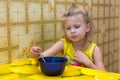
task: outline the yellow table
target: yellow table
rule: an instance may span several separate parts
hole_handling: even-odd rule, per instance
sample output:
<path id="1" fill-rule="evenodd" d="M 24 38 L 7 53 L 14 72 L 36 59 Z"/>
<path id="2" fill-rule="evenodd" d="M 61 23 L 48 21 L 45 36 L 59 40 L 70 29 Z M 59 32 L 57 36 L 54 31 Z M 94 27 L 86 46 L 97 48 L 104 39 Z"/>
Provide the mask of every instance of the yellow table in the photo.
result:
<path id="1" fill-rule="evenodd" d="M 1 65 L 0 68 L 0 79 L 3 80 L 120 80 L 120 74 L 116 73 L 101 71 L 102 70 L 89 69 L 91 68 L 78 67 L 69 65 L 67 66 L 66 67 L 62 75 L 58 76 L 47 76 L 42 73 L 40 68 L 36 60 L 32 58 L 28 58 L 30 59 L 26 59 L 13 62 L 9 64 Z"/>

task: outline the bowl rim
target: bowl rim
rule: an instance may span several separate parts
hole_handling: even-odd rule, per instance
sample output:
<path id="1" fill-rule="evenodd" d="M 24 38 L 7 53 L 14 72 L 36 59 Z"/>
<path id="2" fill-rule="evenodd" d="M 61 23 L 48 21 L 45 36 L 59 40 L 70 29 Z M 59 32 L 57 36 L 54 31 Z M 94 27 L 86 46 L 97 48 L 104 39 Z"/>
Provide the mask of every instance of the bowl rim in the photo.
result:
<path id="1" fill-rule="evenodd" d="M 59 62 L 62 63 L 67 63 L 68 61 L 69 60 L 65 57 L 59 56 L 48 56 L 43 58 L 53 58 L 53 57 L 56 58 L 62 58 L 66 60 L 63 62 Z M 43 59 L 41 58 L 38 58 L 38 62 L 41 63 L 46 63 L 43 61 L 44 62 L 40 62 L 40 59 Z M 45 62 L 48 64 L 49 63 L 50 64 L 54 64 L 50 62 Z M 59 63 L 58 61 L 57 63 Z M 56 62 L 55 61 L 55 63 L 56 63 Z"/>

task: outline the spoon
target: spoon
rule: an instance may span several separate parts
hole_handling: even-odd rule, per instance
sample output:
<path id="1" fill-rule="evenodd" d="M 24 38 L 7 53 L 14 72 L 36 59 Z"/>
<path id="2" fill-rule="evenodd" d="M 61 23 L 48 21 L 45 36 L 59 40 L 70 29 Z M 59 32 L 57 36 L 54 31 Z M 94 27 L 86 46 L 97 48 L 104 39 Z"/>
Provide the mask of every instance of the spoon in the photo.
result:
<path id="1" fill-rule="evenodd" d="M 44 63 L 46 63 L 44 56 L 40 53 L 39 54 L 41 57 Z"/>

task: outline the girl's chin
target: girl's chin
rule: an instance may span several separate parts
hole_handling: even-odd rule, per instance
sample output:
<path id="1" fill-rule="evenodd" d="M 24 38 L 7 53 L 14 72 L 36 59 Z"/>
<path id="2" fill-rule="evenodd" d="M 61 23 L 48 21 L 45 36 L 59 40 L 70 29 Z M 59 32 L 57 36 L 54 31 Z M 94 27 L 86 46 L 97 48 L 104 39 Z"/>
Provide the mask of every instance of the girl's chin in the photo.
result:
<path id="1" fill-rule="evenodd" d="M 71 42 L 76 43 L 80 42 L 80 40 L 76 39 L 74 39 L 68 38 Z"/>
<path id="2" fill-rule="evenodd" d="M 70 40 L 74 43 L 79 43 L 81 41 L 75 40 Z"/>

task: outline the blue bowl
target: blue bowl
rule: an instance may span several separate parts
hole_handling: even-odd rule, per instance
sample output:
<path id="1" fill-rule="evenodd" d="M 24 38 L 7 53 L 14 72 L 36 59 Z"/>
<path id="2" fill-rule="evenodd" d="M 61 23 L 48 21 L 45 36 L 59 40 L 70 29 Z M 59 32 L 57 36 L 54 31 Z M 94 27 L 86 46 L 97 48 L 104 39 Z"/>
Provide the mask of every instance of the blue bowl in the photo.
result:
<path id="1" fill-rule="evenodd" d="M 66 59 L 68 58 L 63 57 L 54 56 L 50 57 L 44 57 L 44 58 L 46 62 L 47 63 L 44 62 L 42 58 L 39 58 L 38 60 L 40 64 L 40 67 L 43 73 L 48 76 L 57 76 L 63 73 L 64 70 L 68 60 Z"/>

